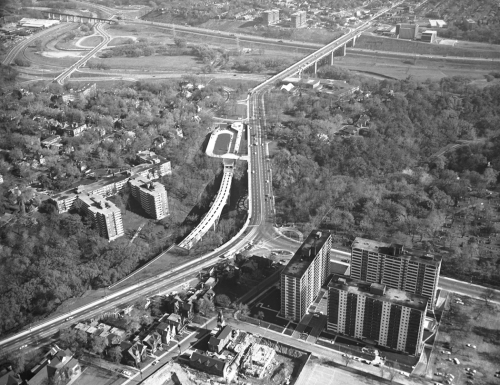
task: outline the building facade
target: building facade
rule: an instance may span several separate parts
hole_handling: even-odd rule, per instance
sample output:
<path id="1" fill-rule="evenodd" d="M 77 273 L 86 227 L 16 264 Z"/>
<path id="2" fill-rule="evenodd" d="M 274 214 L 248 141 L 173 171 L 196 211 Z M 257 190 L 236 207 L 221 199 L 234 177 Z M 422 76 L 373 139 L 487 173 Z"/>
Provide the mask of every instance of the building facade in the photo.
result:
<path id="1" fill-rule="evenodd" d="M 421 295 L 429 299 L 429 308 L 434 309 L 442 257 L 416 250 L 405 250 L 404 245 L 392 244 L 359 238 L 355 238 L 351 248 L 351 278 L 385 285 L 390 288 L 406 291 L 410 293 Z"/>
<path id="2" fill-rule="evenodd" d="M 317 231 L 312 231 L 311 233 L 292 258 L 281 274 L 281 315 L 286 318 L 297 321 L 301 319 L 306 313 L 307 309 L 318 294 L 322 286 L 325 282 L 329 274 L 329 270 L 330 252 L 332 239 L 330 233 Z"/>
<path id="3" fill-rule="evenodd" d="M 98 195 L 88 196 L 90 195 L 78 195 L 78 199 L 81 203 L 82 207 L 92 219 L 93 223 L 98 230 L 101 236 L 111 241 L 125 234 L 124 233 L 122 218 L 120 209 L 111 202 Z"/>
<path id="4" fill-rule="evenodd" d="M 433 43 L 435 43 L 437 38 L 437 31 L 429 30 L 422 32 L 421 39 L 422 42 Z"/>
<path id="5" fill-rule="evenodd" d="M 268 10 L 263 12 L 262 15 L 263 20 L 265 25 L 271 25 L 275 24 L 279 22 L 279 10 L 275 9 L 273 10 Z"/>
<path id="6" fill-rule="evenodd" d="M 138 178 L 130 180 L 132 196 L 140 202 L 141 207 L 145 210 L 147 214 L 156 219 L 162 219 L 169 215 L 168 199 L 166 190 L 164 186 L 158 182 L 148 181 L 142 178 Z"/>
<path id="7" fill-rule="evenodd" d="M 417 24 L 400 23 L 396 25 L 396 36 L 401 39 L 408 39 L 412 40 L 416 39 L 418 33 L 419 27 L 419 25 Z"/>
<path id="8" fill-rule="evenodd" d="M 422 296 L 395 289 L 389 289 L 384 285 L 357 280 L 334 275 L 328 286 L 327 331 L 342 334 L 412 355 L 419 355 L 423 348 L 423 337 L 424 323 L 427 309 L 428 299 Z"/>
<path id="9" fill-rule="evenodd" d="M 307 16 L 306 11 L 300 11 L 293 13 L 291 16 L 291 28 L 300 28 L 306 25 Z"/>

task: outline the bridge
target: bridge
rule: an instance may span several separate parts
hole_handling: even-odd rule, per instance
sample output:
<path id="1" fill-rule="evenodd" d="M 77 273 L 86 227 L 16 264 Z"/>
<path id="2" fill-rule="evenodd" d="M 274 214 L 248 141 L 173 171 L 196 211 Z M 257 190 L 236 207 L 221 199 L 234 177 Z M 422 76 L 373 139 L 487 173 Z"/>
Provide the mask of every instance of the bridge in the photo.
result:
<path id="1" fill-rule="evenodd" d="M 60 13 L 51 11 L 41 11 L 42 14 L 46 15 L 48 19 L 55 19 L 64 22 L 82 23 L 93 24 L 102 23 L 115 24 L 118 22 L 110 18 L 106 19 L 89 16 L 77 15 L 64 13 Z"/>
<path id="2" fill-rule="evenodd" d="M 70 77 L 72 73 L 85 65 L 96 53 L 107 45 L 111 41 L 111 37 L 104 29 L 102 23 L 96 23 L 95 28 L 96 32 L 100 34 L 103 38 L 102 42 L 92 49 L 83 57 L 64 71 L 53 80 L 62 85 L 66 79 Z"/>
<path id="3" fill-rule="evenodd" d="M 209 211 L 198 225 L 178 246 L 182 247 L 186 249 L 191 249 L 193 245 L 201 239 L 210 229 L 210 228 L 216 224 L 220 217 L 222 210 L 227 203 L 230 191 L 234 169 L 235 160 L 224 159 L 224 172 L 219 191 L 214 202 Z"/>
<path id="4" fill-rule="evenodd" d="M 333 41 L 300 60 L 286 69 L 268 79 L 250 91 L 250 96 L 266 89 L 269 85 L 286 77 L 297 75 L 300 77 L 305 73 L 309 73 L 316 74 L 319 66 L 328 64 L 332 65 L 335 56 L 346 56 L 346 47 L 353 47 L 358 37 L 367 29 L 372 26 L 371 22 L 392 8 L 397 6 L 403 2 L 401 1 L 388 8 L 383 9 L 372 16 L 369 20 L 352 30 L 348 33 Z"/>

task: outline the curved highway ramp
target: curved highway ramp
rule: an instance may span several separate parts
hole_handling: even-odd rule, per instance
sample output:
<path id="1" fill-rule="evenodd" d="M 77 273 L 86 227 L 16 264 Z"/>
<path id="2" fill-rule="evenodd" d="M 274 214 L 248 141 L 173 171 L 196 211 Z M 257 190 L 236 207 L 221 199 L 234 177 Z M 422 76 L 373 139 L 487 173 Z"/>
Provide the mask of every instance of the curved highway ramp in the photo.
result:
<path id="1" fill-rule="evenodd" d="M 199 241 L 218 220 L 225 205 L 228 199 L 231 186 L 234 169 L 234 160 L 224 159 L 224 172 L 220 188 L 217 196 L 209 211 L 198 225 L 178 246 L 190 250 L 195 243 Z"/>

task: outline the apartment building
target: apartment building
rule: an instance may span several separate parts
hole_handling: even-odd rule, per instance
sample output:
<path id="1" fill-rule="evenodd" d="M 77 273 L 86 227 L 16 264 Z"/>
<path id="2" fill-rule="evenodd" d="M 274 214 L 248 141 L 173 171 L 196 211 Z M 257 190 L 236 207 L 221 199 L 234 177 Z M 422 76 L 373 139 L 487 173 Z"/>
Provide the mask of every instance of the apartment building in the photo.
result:
<path id="1" fill-rule="evenodd" d="M 120 191 L 125 185 L 129 179 L 129 174 L 125 173 L 120 173 L 118 174 L 109 176 L 91 184 L 83 185 L 62 192 L 54 195 L 51 199 L 55 204 L 59 213 L 63 213 L 68 211 L 72 208 L 74 203 L 79 195 L 93 195 L 91 196 L 99 195 L 102 197 L 106 197 L 114 195 Z"/>
<path id="2" fill-rule="evenodd" d="M 164 186 L 157 182 L 149 181 L 143 178 L 136 178 L 129 181 L 131 188 L 131 192 L 133 197 L 140 202 L 141 207 L 152 217 L 156 219 L 161 219 L 169 215 L 168 199 L 166 190 Z"/>
<path id="3" fill-rule="evenodd" d="M 330 252 L 332 240 L 330 233 L 314 230 L 310 234 L 286 266 L 281 275 L 281 315 L 288 319 L 298 321 L 305 315 L 308 308 L 318 294 L 322 286 L 325 282 L 329 274 L 329 270 Z"/>
<path id="4" fill-rule="evenodd" d="M 279 21 L 279 10 L 275 9 L 273 10 L 268 10 L 263 12 L 262 15 L 263 20 L 264 24 L 268 25 L 272 25 L 278 23 Z"/>
<path id="5" fill-rule="evenodd" d="M 306 25 L 307 17 L 306 11 L 300 11 L 293 13 L 291 16 L 291 28 L 300 28 Z"/>
<path id="6" fill-rule="evenodd" d="M 89 195 L 83 194 L 78 196 L 78 199 L 81 203 L 82 207 L 86 210 L 87 214 L 91 217 L 94 224 L 102 237 L 106 238 L 111 241 L 125 234 L 124 233 L 121 212 L 119 208 L 111 202 L 99 195 Z"/>
<path id="7" fill-rule="evenodd" d="M 422 296 L 395 289 L 389 288 L 385 285 L 347 278 L 334 275 L 328 285 L 327 331 L 342 334 L 412 355 L 419 355 L 423 348 L 423 340 L 424 324 L 428 303 L 428 299 Z"/>
<path id="8" fill-rule="evenodd" d="M 374 283 L 379 283 L 391 288 L 406 291 L 410 293 L 421 295 L 429 299 L 429 310 L 434 308 L 442 258 L 441 256 L 430 254 L 420 250 L 406 250 L 403 245 L 387 243 L 360 238 L 355 238 L 351 248 L 351 278 Z"/>

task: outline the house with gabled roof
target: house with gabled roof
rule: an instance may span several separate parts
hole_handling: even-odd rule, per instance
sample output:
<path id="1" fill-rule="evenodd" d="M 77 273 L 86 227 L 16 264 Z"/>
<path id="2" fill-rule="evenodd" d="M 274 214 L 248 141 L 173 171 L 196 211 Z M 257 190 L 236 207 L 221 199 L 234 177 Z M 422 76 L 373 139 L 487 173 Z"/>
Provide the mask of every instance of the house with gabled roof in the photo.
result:
<path id="1" fill-rule="evenodd" d="M 228 365 L 225 361 L 215 357 L 211 357 L 201 354 L 197 352 L 193 352 L 190 358 L 190 366 L 194 368 L 205 372 L 210 374 L 215 375 L 226 378 L 229 369 Z"/>
<path id="2" fill-rule="evenodd" d="M 156 331 L 150 334 L 149 334 L 144 338 L 142 342 L 146 347 L 147 349 L 151 350 L 152 353 L 156 352 L 156 351 L 161 344 L 162 342 L 162 336 Z"/>
<path id="3" fill-rule="evenodd" d="M 229 326 L 224 326 L 220 332 L 215 336 L 211 336 L 208 345 L 208 350 L 212 352 L 220 353 L 228 343 L 230 340 L 232 335 L 232 331 L 233 329 Z"/>
<path id="4" fill-rule="evenodd" d="M 34 374 L 32 378 L 26 382 L 29 385 L 43 385 L 51 381 L 57 380 L 59 378 L 69 380 L 75 380 L 81 373 L 81 368 L 78 361 L 73 358 L 73 353 L 68 349 L 64 350 L 56 349 L 57 351 L 54 355 L 50 354 L 45 357 L 43 361 L 32 370 Z"/>
<path id="5" fill-rule="evenodd" d="M 128 354 L 129 358 L 130 357 L 134 360 L 136 364 L 139 364 L 143 359 L 146 354 L 146 345 L 143 344 L 139 342 L 136 342 L 128 349 L 124 351 Z"/>

